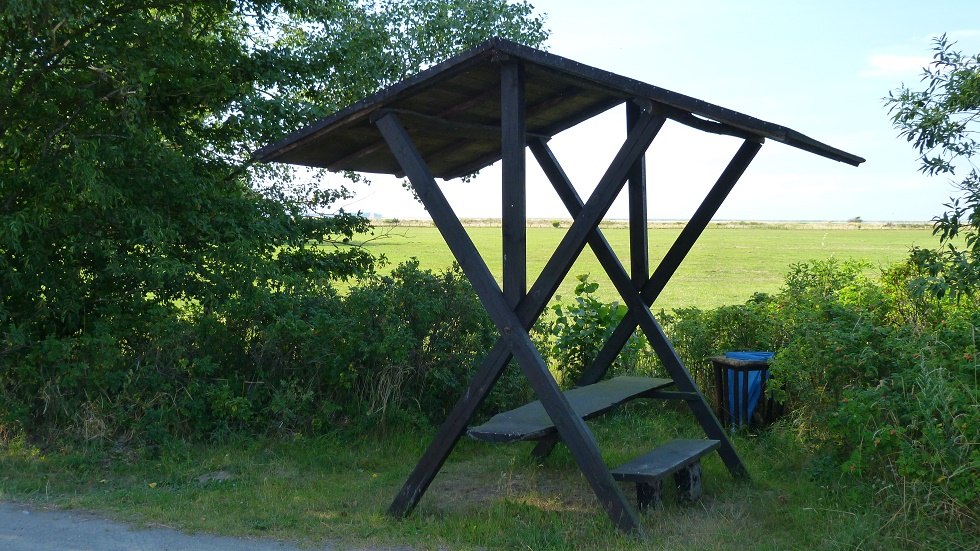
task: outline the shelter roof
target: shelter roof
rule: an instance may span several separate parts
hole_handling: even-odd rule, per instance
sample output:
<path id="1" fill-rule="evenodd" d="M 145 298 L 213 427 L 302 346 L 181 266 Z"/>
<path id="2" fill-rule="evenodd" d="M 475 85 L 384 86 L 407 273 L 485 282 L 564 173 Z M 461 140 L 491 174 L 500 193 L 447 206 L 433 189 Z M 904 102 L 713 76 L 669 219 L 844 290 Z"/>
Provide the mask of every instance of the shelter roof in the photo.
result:
<path id="1" fill-rule="evenodd" d="M 521 60 L 525 70 L 526 126 L 528 136 L 548 138 L 626 101 L 649 103 L 651 108 L 674 120 L 705 131 L 748 138 L 766 138 L 857 167 L 864 159 L 813 139 L 797 131 L 687 96 L 500 38 L 493 38 L 327 117 L 253 153 L 262 162 L 274 161 L 337 170 L 401 175 L 401 169 L 371 118 L 383 111 L 396 111 L 434 176 L 448 179 L 469 174 L 501 159 L 500 63 L 510 60 Z"/>

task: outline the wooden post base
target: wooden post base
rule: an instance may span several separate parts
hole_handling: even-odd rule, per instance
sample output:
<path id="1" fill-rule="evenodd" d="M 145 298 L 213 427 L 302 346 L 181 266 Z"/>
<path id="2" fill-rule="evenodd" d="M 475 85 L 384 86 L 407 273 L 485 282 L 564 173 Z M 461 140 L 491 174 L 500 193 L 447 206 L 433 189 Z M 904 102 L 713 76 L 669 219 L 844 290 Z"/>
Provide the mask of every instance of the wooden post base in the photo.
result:
<path id="1" fill-rule="evenodd" d="M 683 503 L 690 503 L 698 500 L 702 495 L 702 471 L 699 459 L 694 459 L 673 473 L 674 480 L 676 487 L 677 500 Z M 636 487 L 637 505 L 640 512 L 663 509 L 663 478 L 647 478 L 636 481 Z"/>
<path id="2" fill-rule="evenodd" d="M 651 482 L 636 482 L 636 491 L 639 512 L 645 512 L 650 509 L 659 510 L 663 508 L 662 499 L 663 481 L 659 479 Z"/>
<path id="3" fill-rule="evenodd" d="M 681 469 L 674 473 L 674 479 L 677 487 L 678 499 L 685 502 L 692 502 L 700 499 L 702 492 L 702 477 L 700 461 L 694 461 Z"/>

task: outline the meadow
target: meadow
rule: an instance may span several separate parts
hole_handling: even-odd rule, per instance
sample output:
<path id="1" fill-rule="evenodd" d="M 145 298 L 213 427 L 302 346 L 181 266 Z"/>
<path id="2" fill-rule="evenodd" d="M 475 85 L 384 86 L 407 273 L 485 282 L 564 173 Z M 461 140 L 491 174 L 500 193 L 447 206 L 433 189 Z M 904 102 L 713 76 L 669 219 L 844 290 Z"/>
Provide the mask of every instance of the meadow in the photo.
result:
<path id="1" fill-rule="evenodd" d="M 871 266 L 867 274 L 874 277 L 880 269 L 906 258 L 912 246 L 930 246 L 934 240 L 930 225 L 900 225 L 837 223 L 714 223 L 707 228 L 655 304 L 655 310 L 690 306 L 708 308 L 744 302 L 756 292 L 773 293 L 778 291 L 790 264 L 828 258 L 866 260 Z M 385 255 L 389 262 L 388 269 L 409 258 L 416 257 L 423 268 L 442 270 L 451 265 L 453 258 L 437 229 L 428 224 L 413 223 L 389 224 L 377 225 L 374 238 L 363 244 L 372 252 Z M 563 221 L 557 229 L 549 223 L 538 222 L 527 229 L 529 287 L 566 232 L 569 223 Z M 469 235 L 499 280 L 501 265 L 500 228 L 487 221 L 466 224 Z M 568 275 L 588 274 L 601 285 L 596 297 L 606 301 L 618 300 L 618 296 L 591 250 L 586 248 Z M 649 231 L 651 272 L 683 228 L 680 223 L 654 224 Z M 622 222 L 602 226 L 603 234 L 620 256 L 624 265 L 629 266 L 628 228 Z M 558 291 L 558 296 L 571 297 L 576 280 L 568 276 Z"/>

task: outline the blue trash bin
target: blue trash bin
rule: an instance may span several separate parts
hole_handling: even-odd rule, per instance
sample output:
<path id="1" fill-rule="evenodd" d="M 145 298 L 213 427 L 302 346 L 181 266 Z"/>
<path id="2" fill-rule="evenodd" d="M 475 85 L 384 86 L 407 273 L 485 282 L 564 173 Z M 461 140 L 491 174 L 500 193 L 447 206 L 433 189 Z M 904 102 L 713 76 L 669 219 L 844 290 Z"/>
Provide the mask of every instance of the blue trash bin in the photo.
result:
<path id="1" fill-rule="evenodd" d="M 753 425 L 756 411 L 764 395 L 766 383 L 769 377 L 769 360 L 774 356 L 774 352 L 752 351 L 737 351 L 710 358 L 715 368 L 716 398 L 718 406 L 718 417 L 724 426 L 736 427 L 744 425 Z M 771 422 L 774 415 L 774 404 L 769 400 L 763 400 L 762 423 Z"/>

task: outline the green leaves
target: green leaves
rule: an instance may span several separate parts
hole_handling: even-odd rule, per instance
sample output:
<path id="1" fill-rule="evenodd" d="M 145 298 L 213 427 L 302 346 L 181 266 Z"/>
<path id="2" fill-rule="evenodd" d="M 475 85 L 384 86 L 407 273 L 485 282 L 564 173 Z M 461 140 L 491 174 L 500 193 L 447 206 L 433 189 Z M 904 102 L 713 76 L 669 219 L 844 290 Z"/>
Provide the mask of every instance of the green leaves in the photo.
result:
<path id="1" fill-rule="evenodd" d="M 944 35 L 934 39 L 935 49 L 934 62 L 924 70 L 923 79 L 926 83 L 925 90 L 915 91 L 902 87 L 889 95 L 886 101 L 893 124 L 908 141 L 913 143 L 920 154 L 921 170 L 930 175 L 955 172 L 957 159 L 968 161 L 980 146 L 973 137 L 972 126 L 980 115 L 980 54 L 970 57 L 952 49 L 953 45 Z"/>
<path id="2" fill-rule="evenodd" d="M 972 157 L 980 151 L 980 142 L 975 138 L 980 120 L 980 54 L 969 56 L 953 49 L 954 44 L 945 35 L 934 39 L 934 61 L 923 72 L 924 90 L 914 91 L 903 86 L 885 98 L 893 125 L 919 152 L 920 170 L 928 175 L 955 174 L 958 169 L 969 169 L 969 174 L 957 184 L 961 191 L 961 196 L 944 205 L 946 212 L 934 218 L 934 233 L 940 237 L 939 248 L 931 254 L 915 251 L 911 258 L 928 277 L 916 283 L 916 287 L 940 297 L 950 293 L 956 296 L 972 295 L 980 285 L 980 209 L 980 180 Z M 961 235 L 966 244 L 966 250 L 956 249 Z"/>
<path id="3" fill-rule="evenodd" d="M 178 384 L 182 378 L 192 379 L 200 365 L 228 374 L 243 365 L 251 345 L 246 321 L 269 315 L 270 302 L 282 313 L 309 297 L 332 297 L 331 283 L 372 273 L 376 260 L 364 250 L 348 244 L 371 226 L 357 213 L 335 212 L 345 190 L 325 187 L 315 173 L 307 186 L 293 184 L 298 175 L 288 168 L 250 164 L 252 150 L 496 33 L 537 44 L 546 36 L 529 6 L 496 0 L 458 1 L 365 2 L 354 0 L 141 0 L 12 0 L 0 6 L 0 88 L 0 139 L 0 368 L 0 396 L 0 425 L 15 417 L 29 430 L 70 427 L 85 400 L 116 401 L 119 392 L 131 392 L 134 403 L 154 405 L 137 415 L 160 420 L 155 427 L 180 432 L 177 390 L 211 397 L 243 425 L 250 419 L 234 395 L 242 387 L 208 389 L 202 380 Z M 203 329 L 225 336 L 203 358 L 192 335 Z M 152 390 L 167 378 L 152 376 L 153 369 L 176 376 L 169 396 Z M 434 24 L 429 14 L 446 13 Z M 125 379 L 128 385 L 101 383 Z"/>
<path id="4" fill-rule="evenodd" d="M 551 368 L 562 385 L 566 387 L 574 386 L 581 373 L 592 361 L 627 311 L 626 306 L 616 302 L 604 303 L 594 296 L 599 286 L 587 273 L 576 276 L 578 283 L 574 290 L 574 300 L 569 303 L 563 302 L 561 296 L 556 297 L 556 302 L 550 307 L 553 317 L 535 326 L 536 337 L 542 341 L 543 347 L 551 361 Z M 638 336 L 630 339 L 622 358 L 628 361 L 635 359 L 643 345 Z"/>

